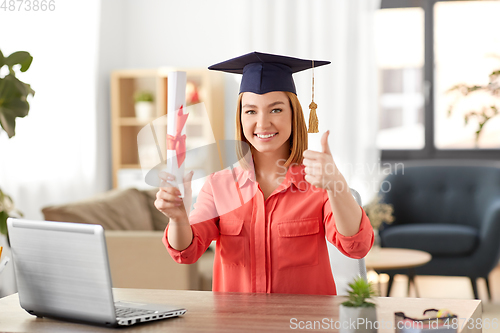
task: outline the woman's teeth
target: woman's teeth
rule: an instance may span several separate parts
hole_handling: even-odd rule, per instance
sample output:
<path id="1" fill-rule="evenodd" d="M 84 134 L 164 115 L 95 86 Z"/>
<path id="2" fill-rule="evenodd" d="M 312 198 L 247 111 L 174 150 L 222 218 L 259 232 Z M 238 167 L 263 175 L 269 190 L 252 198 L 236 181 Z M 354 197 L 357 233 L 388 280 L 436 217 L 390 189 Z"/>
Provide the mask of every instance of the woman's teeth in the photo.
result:
<path id="1" fill-rule="evenodd" d="M 260 135 L 262 134 L 256 134 L 257 137 L 262 138 L 269 138 L 274 136 L 278 133 L 273 133 L 275 134 Z"/>

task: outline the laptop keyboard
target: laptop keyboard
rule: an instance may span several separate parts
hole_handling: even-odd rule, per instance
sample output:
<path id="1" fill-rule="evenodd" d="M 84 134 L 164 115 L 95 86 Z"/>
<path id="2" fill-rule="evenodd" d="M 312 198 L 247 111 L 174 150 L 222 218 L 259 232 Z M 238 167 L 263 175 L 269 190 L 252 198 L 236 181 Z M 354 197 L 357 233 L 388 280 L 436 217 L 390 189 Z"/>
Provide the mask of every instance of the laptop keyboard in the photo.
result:
<path id="1" fill-rule="evenodd" d="M 157 312 L 152 310 L 134 309 L 136 308 L 120 307 L 116 306 L 115 309 L 117 318 L 127 318 L 152 314 L 156 313 Z"/>

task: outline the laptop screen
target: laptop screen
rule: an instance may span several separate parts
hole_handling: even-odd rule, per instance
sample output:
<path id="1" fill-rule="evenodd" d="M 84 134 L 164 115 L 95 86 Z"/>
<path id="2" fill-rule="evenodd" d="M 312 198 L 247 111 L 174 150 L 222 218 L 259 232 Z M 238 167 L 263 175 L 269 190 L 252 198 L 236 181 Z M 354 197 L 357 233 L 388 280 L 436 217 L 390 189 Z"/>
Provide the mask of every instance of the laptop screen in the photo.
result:
<path id="1" fill-rule="evenodd" d="M 9 218 L 8 223 L 9 233 L 21 306 L 30 313 L 42 316 L 48 316 L 101 323 L 115 323 L 115 313 L 109 267 L 103 228 L 99 225 L 90 225 L 74 223 L 23 220 Z"/>

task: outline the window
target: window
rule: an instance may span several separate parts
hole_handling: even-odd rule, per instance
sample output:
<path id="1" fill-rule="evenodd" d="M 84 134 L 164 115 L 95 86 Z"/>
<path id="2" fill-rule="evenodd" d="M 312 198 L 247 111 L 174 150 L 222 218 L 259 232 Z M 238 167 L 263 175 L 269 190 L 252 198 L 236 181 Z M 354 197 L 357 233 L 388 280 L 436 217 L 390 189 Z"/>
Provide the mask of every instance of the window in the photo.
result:
<path id="1" fill-rule="evenodd" d="M 381 149 L 422 149 L 424 145 L 424 116 L 423 111 L 424 101 L 423 90 L 424 42 L 424 11 L 420 8 L 398 8 L 394 9 L 379 10 L 376 14 L 375 23 L 375 31 L 377 50 L 377 60 L 380 82 L 379 106 L 380 110 L 379 129 L 377 140 L 377 146 Z"/>
<path id="2" fill-rule="evenodd" d="M 380 82 L 379 103 L 380 115 L 377 145 L 382 151 L 382 161 L 445 158 L 457 158 L 498 159 L 500 155 L 500 114 L 493 116 L 492 104 L 500 110 L 500 96 L 494 97 L 487 93 L 476 92 L 464 98 L 457 92 L 446 92 L 456 84 L 477 85 L 487 85 L 491 71 L 500 69 L 500 36 L 497 32 L 496 14 L 500 11 L 500 1 L 397 0 L 382 0 L 382 5 L 375 19 L 375 31 Z M 469 116 L 466 124 L 466 115 L 473 111 L 486 110 L 491 118 L 485 123 L 478 138 L 476 133 L 483 118 L 479 116 Z M 448 109 L 454 104 L 453 112 L 449 115 Z"/>
<path id="3" fill-rule="evenodd" d="M 434 116 L 435 130 L 435 146 L 439 149 L 488 148 L 500 148 L 500 116 L 494 117 L 486 122 L 476 142 L 476 132 L 480 123 L 478 117 L 471 117 L 466 125 L 464 120 L 467 113 L 481 110 L 483 106 L 489 106 L 496 103 L 500 108 L 500 97 L 494 98 L 486 92 L 476 92 L 468 97 L 459 99 L 456 103 L 452 115 L 448 116 L 448 106 L 454 103 L 455 97 L 450 93 L 445 93 L 451 87 L 461 83 L 469 85 L 487 85 L 490 72 L 500 69 L 500 36 L 498 32 L 498 13 L 500 13 L 500 2 L 496 1 L 472 1 L 456 2 L 437 2 L 434 7 L 435 19 L 434 30 L 435 44 L 435 112 Z"/>

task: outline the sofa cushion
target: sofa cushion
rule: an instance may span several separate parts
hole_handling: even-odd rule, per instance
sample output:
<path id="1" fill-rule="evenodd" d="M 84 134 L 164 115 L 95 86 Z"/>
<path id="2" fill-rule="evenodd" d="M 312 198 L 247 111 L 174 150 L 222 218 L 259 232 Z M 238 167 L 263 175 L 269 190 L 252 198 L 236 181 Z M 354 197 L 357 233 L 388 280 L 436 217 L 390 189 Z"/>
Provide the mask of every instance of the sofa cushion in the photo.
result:
<path id="1" fill-rule="evenodd" d="M 153 189 L 151 190 L 143 190 L 142 193 L 146 196 L 147 205 L 150 211 L 152 219 L 154 230 L 164 231 L 170 219 L 162 213 L 155 207 L 154 203 L 156 199 L 156 195 L 159 189 Z"/>
<path id="2" fill-rule="evenodd" d="M 46 207 L 42 209 L 45 219 L 51 221 L 76 222 L 81 223 L 98 224 L 102 225 L 105 230 L 154 230 L 151 214 L 146 198 L 139 190 L 133 188 L 124 190 L 112 190 L 93 197 L 87 200 L 68 204 Z"/>
<path id="3" fill-rule="evenodd" d="M 382 245 L 385 247 L 407 248 L 425 251 L 434 256 L 458 256 L 470 254 L 476 248 L 479 238 L 479 234 L 478 230 L 470 226 L 443 224 L 438 225 L 432 224 L 416 224 L 411 225 L 400 225 L 388 227 L 381 234 Z"/>

